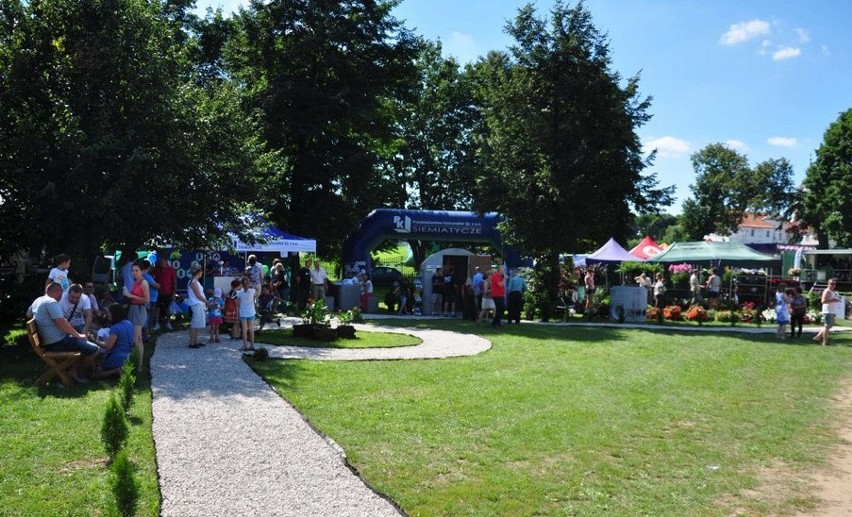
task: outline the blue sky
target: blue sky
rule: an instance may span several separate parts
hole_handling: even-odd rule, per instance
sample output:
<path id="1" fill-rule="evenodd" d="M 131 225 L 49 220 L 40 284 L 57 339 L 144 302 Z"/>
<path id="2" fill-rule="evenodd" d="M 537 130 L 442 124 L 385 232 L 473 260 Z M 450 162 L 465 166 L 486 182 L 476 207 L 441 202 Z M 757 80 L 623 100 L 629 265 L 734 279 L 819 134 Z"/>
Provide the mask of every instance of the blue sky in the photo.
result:
<path id="1" fill-rule="evenodd" d="M 640 91 L 653 97 L 651 121 L 637 131 L 646 149 L 658 149 L 657 161 L 648 171 L 656 173 L 661 184 L 677 186 L 676 203 L 668 211 L 679 214 L 681 202 L 691 195 L 688 186 L 695 180 L 689 156 L 710 143 L 723 142 L 747 156 L 751 166 L 769 158 L 787 158 L 793 166 L 796 183 L 801 182 L 827 127 L 844 111 L 852 107 L 852 42 L 848 25 L 852 17 L 852 2 L 845 0 L 751 0 L 746 2 L 733 0 L 585 0 L 596 27 L 609 36 L 612 68 L 626 78 L 641 72 Z M 526 2 L 518 0 L 405 0 L 393 12 L 409 29 L 431 40 L 441 39 L 445 53 L 468 63 L 492 50 L 505 50 L 513 43 L 502 29 Z M 222 8 L 227 13 L 246 3 L 238 0 L 200 0 L 197 5 L 201 15 L 208 5 Z M 532 1 L 541 16 L 548 16 L 553 0 Z"/>

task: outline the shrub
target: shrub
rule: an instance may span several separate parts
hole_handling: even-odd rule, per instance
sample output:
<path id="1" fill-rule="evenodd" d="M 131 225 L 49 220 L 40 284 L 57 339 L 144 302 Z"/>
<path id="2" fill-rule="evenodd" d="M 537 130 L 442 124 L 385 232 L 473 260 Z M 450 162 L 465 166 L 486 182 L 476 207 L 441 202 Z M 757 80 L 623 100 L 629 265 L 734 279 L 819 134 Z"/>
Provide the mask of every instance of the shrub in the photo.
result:
<path id="1" fill-rule="evenodd" d="M 686 319 L 690 321 L 696 321 L 700 323 L 710 320 L 707 312 L 701 305 L 695 305 L 690 307 L 686 313 Z"/>
<path id="2" fill-rule="evenodd" d="M 108 402 L 101 430 L 101 437 L 110 460 L 113 460 L 121 449 L 126 441 L 128 433 L 128 425 L 125 414 L 114 393 Z"/>
<path id="3" fill-rule="evenodd" d="M 122 408 L 126 413 L 132 405 L 135 392 L 136 377 L 134 373 L 135 369 L 134 364 L 129 360 L 125 362 L 122 368 L 118 388 Z"/>
<path id="4" fill-rule="evenodd" d="M 131 364 L 134 369 L 138 369 L 140 365 L 140 358 L 138 353 L 138 349 L 134 346 L 131 351 L 131 353 L 126 363 Z"/>
<path id="5" fill-rule="evenodd" d="M 646 320 L 651 321 L 652 321 L 656 320 L 660 311 L 655 307 L 649 305 L 646 310 Z"/>
<path id="6" fill-rule="evenodd" d="M 681 307 L 676 305 L 671 305 L 673 306 L 668 306 L 663 309 L 663 314 L 665 318 L 674 321 L 680 321 L 682 318 L 682 311 Z"/>
<path id="7" fill-rule="evenodd" d="M 716 320 L 720 322 L 724 322 L 726 323 L 731 322 L 734 315 L 731 311 L 719 311 L 716 315 Z"/>
<path id="8" fill-rule="evenodd" d="M 137 482 L 133 475 L 134 466 L 128 457 L 127 450 L 123 450 L 116 455 L 111 467 L 112 474 L 111 481 L 111 486 L 120 515 L 125 516 L 134 516 L 139 496 L 139 490 Z"/>

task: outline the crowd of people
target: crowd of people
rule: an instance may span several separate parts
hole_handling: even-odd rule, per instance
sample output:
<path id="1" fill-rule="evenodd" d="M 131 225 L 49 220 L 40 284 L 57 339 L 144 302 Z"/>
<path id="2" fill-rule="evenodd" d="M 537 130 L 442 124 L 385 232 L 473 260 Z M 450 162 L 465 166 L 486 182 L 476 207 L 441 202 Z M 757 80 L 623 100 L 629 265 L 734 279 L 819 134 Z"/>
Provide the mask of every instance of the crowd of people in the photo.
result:
<path id="1" fill-rule="evenodd" d="M 80 351 L 84 357 L 68 372 L 76 381 L 86 382 L 88 376 L 100 378 L 116 375 L 135 347 L 142 363 L 145 342 L 154 330 L 172 331 L 172 318 L 177 286 L 177 274 L 164 255 L 158 257 L 154 268 L 147 259 L 135 259 L 136 253 L 128 252 L 120 265 L 122 291 L 119 300 L 114 300 L 108 290 L 96 293 L 93 281 L 76 283 L 69 277 L 70 257 L 64 254 L 57 256 L 44 286 L 44 294 L 36 299 L 27 311 L 27 316 L 34 318 L 44 349 L 55 351 Z M 243 340 L 241 350 L 254 350 L 255 333 L 274 321 L 280 326 L 277 314 L 291 306 L 302 312 L 311 299 L 323 299 L 329 291 L 329 277 L 318 260 L 308 259 L 294 276 L 292 289 L 283 264 L 275 258 L 267 276 L 255 255 L 250 255 L 243 276 L 232 281 L 230 291 L 226 294 L 219 288 L 205 290 L 200 281 L 205 272 L 203 265 L 195 264 L 189 270 L 186 301 L 190 314 L 189 349 L 205 347 L 202 331 L 209 327 L 208 343 L 220 343 L 220 327 L 230 324 L 230 338 Z M 431 280 L 431 314 L 455 318 L 459 308 L 463 317 L 501 329 L 503 321 L 520 324 L 526 282 L 517 270 L 508 271 L 502 263 L 485 271 L 479 266 L 464 283 L 457 277 L 452 263 L 446 263 L 433 274 Z M 801 337 L 807 303 L 800 287 L 789 288 L 780 283 L 775 296 L 777 335 L 785 339 L 788 323 L 791 337 Z M 693 304 L 702 303 L 702 290 L 707 290 L 709 308 L 717 307 L 722 281 L 714 267 L 705 282 L 700 282 L 698 269 L 692 269 L 689 283 Z M 832 278 L 821 295 L 823 327 L 813 340 L 828 346 L 830 330 L 834 324 L 834 304 L 841 302 L 836 290 L 837 280 Z M 644 272 L 635 278 L 636 283 L 648 290 L 649 302 L 660 309 L 665 305 L 666 287 L 662 273 L 657 273 L 653 282 Z M 369 274 L 363 271 L 343 279 L 343 284 L 360 285 L 360 308 L 367 313 L 374 290 Z M 397 314 L 410 314 L 412 305 L 419 294 L 409 282 L 394 283 L 392 293 L 399 303 Z M 591 309 L 596 286 L 594 272 L 588 268 L 583 277 L 586 310 Z"/>
<path id="2" fill-rule="evenodd" d="M 431 278 L 431 314 L 454 318 L 458 317 L 457 307 L 461 309 L 461 317 L 482 323 L 489 322 L 492 327 L 501 328 L 504 320 L 510 323 L 520 323 L 523 306 L 523 294 L 527 289 L 526 280 L 515 270 L 507 271 L 504 265 L 500 264 L 485 271 L 479 266 L 475 267 L 473 276 L 466 279 L 463 283 L 457 277 L 452 263 L 448 263 L 441 267 L 437 268 Z"/>

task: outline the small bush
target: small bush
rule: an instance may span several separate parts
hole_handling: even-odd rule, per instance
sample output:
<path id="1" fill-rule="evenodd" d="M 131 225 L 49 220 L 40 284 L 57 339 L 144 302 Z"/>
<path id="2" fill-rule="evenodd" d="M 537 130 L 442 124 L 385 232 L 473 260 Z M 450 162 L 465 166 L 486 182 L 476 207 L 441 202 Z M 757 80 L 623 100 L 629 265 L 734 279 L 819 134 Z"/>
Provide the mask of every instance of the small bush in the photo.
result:
<path id="1" fill-rule="evenodd" d="M 111 466 L 112 475 L 111 480 L 111 487 L 120 515 L 125 516 L 134 516 L 139 496 L 139 488 L 136 480 L 133 475 L 134 465 L 130 460 L 126 450 L 122 450 L 116 456 Z"/>
<path id="2" fill-rule="evenodd" d="M 121 404 L 124 411 L 127 412 L 133 404 L 133 398 L 135 394 L 135 382 L 136 384 L 135 368 L 134 364 L 129 360 L 122 366 L 121 375 L 118 387 Z"/>
<path id="3" fill-rule="evenodd" d="M 686 319 L 690 321 L 695 321 L 701 323 L 709 320 L 709 316 L 706 310 L 702 306 L 698 305 L 694 305 L 688 309 L 686 315 Z"/>
<path id="4" fill-rule="evenodd" d="M 140 358 L 138 353 L 138 349 L 134 346 L 131 351 L 130 355 L 128 358 L 127 363 L 131 364 L 134 369 L 138 369 L 140 365 Z"/>
<path id="5" fill-rule="evenodd" d="M 264 347 L 259 347 L 255 349 L 253 357 L 255 361 L 262 361 L 268 359 L 269 355 L 268 349 Z"/>
<path id="6" fill-rule="evenodd" d="M 681 307 L 676 305 L 671 305 L 673 306 L 668 306 L 663 309 L 663 314 L 665 318 L 674 321 L 680 321 L 682 318 L 682 311 Z"/>
<path id="7" fill-rule="evenodd" d="M 108 402 L 101 430 L 101 438 L 104 443 L 105 449 L 110 459 L 114 459 L 125 443 L 128 435 L 128 423 L 124 412 L 114 393 Z"/>
<path id="8" fill-rule="evenodd" d="M 655 321 L 658 317 L 658 313 L 662 312 L 660 311 L 655 307 L 649 305 L 646 310 L 646 320 L 651 321 Z"/>

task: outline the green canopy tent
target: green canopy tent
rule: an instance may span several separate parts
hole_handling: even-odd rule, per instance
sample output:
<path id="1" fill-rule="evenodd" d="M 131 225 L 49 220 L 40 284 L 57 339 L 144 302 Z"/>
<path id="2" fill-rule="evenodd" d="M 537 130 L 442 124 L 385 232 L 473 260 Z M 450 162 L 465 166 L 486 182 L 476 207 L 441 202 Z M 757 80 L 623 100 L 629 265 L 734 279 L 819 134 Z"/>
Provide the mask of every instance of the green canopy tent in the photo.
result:
<path id="1" fill-rule="evenodd" d="M 678 262 L 696 263 L 709 261 L 717 264 L 721 262 L 732 263 L 742 266 L 766 266 L 771 262 L 776 262 L 780 264 L 780 259 L 756 251 L 743 244 L 735 242 L 713 242 L 700 241 L 696 242 L 678 242 L 674 243 L 661 253 L 649 258 L 647 262 L 663 262 L 667 263 Z"/>
<path id="2" fill-rule="evenodd" d="M 703 262 L 710 262 L 713 266 L 718 268 L 722 263 L 747 268 L 769 267 L 781 264 L 781 259 L 758 252 L 743 244 L 734 242 L 712 242 L 701 241 L 697 242 L 688 242 L 674 243 L 663 252 L 650 258 L 647 262 L 674 263 L 686 263 L 695 264 Z M 760 286 L 740 283 L 739 287 L 745 289 L 740 295 L 761 298 L 765 298 L 768 292 L 764 283 Z M 734 279 L 732 275 L 728 286 L 729 292 L 733 292 Z"/>

